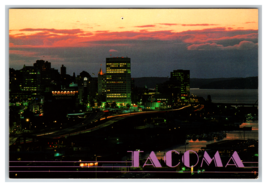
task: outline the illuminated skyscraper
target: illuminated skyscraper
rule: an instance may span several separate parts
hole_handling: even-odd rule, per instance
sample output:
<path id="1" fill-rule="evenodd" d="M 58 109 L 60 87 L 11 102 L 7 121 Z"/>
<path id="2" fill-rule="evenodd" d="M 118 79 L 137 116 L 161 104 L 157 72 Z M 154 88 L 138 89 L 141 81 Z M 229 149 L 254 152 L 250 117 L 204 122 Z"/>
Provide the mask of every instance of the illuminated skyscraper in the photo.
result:
<path id="1" fill-rule="evenodd" d="M 121 104 L 126 105 L 127 103 L 131 104 L 131 65 L 130 58 L 126 57 L 114 57 L 110 58 L 107 58 L 106 61 L 106 102 L 110 103 L 115 102 L 118 104 Z"/>
<path id="2" fill-rule="evenodd" d="M 181 102 L 188 102 L 190 94 L 190 70 L 173 70 L 175 71 L 171 72 L 171 76 L 170 80 L 176 82 L 176 86 L 177 84 L 180 88 L 180 92 L 178 96 L 179 99 L 180 97 Z"/>

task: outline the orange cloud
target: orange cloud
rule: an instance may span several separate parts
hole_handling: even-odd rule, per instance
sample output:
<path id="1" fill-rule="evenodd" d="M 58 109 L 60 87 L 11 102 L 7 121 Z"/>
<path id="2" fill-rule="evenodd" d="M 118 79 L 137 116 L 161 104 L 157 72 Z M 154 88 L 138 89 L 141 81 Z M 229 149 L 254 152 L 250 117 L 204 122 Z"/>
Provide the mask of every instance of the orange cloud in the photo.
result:
<path id="1" fill-rule="evenodd" d="M 244 24 L 257 23 L 255 22 L 245 22 Z"/>
<path id="2" fill-rule="evenodd" d="M 94 33 L 90 32 L 86 32 L 80 29 L 61 30 L 53 29 L 28 28 L 19 30 L 23 33 L 13 34 L 9 33 L 10 39 L 10 48 L 21 47 L 69 47 L 87 47 L 95 45 L 111 46 L 122 45 L 131 45 L 139 41 L 151 40 L 166 41 L 172 41 L 181 42 L 187 44 L 195 44 L 210 45 L 214 43 L 226 46 L 232 46 L 244 40 L 254 42 L 252 43 L 257 43 L 258 35 L 258 30 L 241 30 L 227 29 L 223 27 L 212 28 L 199 30 L 191 30 L 180 32 L 175 32 L 171 30 L 157 31 L 151 31 L 144 29 L 137 31 L 122 31 L 112 32 L 105 30 L 99 30 Z M 27 31 L 27 35 L 23 34 Z"/>
<path id="3" fill-rule="evenodd" d="M 62 30 L 57 29 L 53 29 L 37 28 L 24 28 L 26 29 L 21 29 L 18 31 L 45 31 L 53 33 L 57 33 L 68 34 L 75 34 L 82 33 L 84 32 L 80 29 L 60 29 Z"/>
<path id="4" fill-rule="evenodd" d="M 118 52 L 118 51 L 114 49 L 110 49 L 109 52 Z"/>
<path id="5" fill-rule="evenodd" d="M 177 25 L 179 24 L 171 23 L 158 23 L 161 25 L 172 26 Z"/>
<path id="6" fill-rule="evenodd" d="M 155 27 L 155 25 L 142 25 L 140 26 L 134 26 L 137 27 Z"/>
<path id="7" fill-rule="evenodd" d="M 36 55 L 36 52 L 27 51 L 17 50 L 9 50 L 9 54 L 12 54 L 24 56 L 28 56 L 28 57 Z"/>
<path id="8" fill-rule="evenodd" d="M 209 24 L 205 23 L 203 24 L 180 24 L 183 26 L 215 26 L 220 24 Z"/>
<path id="9" fill-rule="evenodd" d="M 214 43 L 195 44 L 191 45 L 186 48 L 189 50 L 246 50 L 251 49 L 258 46 L 258 44 L 250 41 L 241 41 L 240 43 L 235 45 L 231 46 L 224 47 L 223 45 Z"/>

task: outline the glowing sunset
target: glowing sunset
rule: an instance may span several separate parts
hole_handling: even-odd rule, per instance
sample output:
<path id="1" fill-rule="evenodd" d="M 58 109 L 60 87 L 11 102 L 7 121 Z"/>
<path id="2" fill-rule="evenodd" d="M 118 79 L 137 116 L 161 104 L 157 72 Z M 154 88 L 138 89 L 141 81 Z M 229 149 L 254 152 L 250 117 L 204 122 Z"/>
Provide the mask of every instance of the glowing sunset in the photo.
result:
<path id="1" fill-rule="evenodd" d="M 260 90 L 261 78 L 259 60 L 261 53 L 261 6 L 254 6 L 250 8 L 205 8 L 168 8 L 151 9 L 145 8 L 124 8 L 112 9 L 106 8 L 60 9 L 28 9 L 14 7 L 9 9 L 9 35 L 6 39 L 9 45 L 9 109 L 7 109 L 9 137 L 9 179 L 141 179 L 250 179 L 257 180 L 263 175 L 258 167 L 262 165 L 259 158 L 261 141 L 258 114 L 261 104 Z"/>
<path id="2" fill-rule="evenodd" d="M 96 73 L 107 56 L 128 56 L 132 58 L 133 77 L 151 76 L 160 69 L 160 76 L 167 76 L 169 71 L 168 66 L 174 68 L 187 68 L 191 67 L 192 77 L 232 77 L 237 74 L 244 77 L 244 70 L 257 66 L 258 20 L 258 9 L 253 9 L 10 9 L 9 25 L 10 47 L 10 66 L 16 69 L 21 68 L 22 64 L 31 64 L 37 59 L 50 60 L 55 68 L 59 68 L 60 64 L 67 64 L 69 74 L 71 69 L 78 74 L 85 67 L 91 73 Z M 215 72 L 208 75 L 197 72 L 194 68 L 204 66 L 208 62 L 214 64 L 216 60 Z M 144 73 L 144 69 L 152 64 L 156 64 L 154 71 Z M 219 73 L 221 67 L 231 68 L 233 72 Z M 242 59 L 243 72 L 238 72 L 238 65 Z M 256 76 L 257 72 L 249 71 L 247 76 Z M 216 52 L 216 56 L 210 56 Z M 202 51 L 201 56 L 198 51 Z M 217 61 L 218 56 L 221 56 Z"/>

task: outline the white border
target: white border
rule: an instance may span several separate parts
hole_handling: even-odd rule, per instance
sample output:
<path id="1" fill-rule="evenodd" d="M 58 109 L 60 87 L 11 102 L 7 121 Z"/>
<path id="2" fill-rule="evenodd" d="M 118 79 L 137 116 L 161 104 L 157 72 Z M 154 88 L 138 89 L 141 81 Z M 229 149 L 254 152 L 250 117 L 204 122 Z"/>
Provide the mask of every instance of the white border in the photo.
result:
<path id="1" fill-rule="evenodd" d="M 262 5 L 266 2 L 262 1 L 256 1 L 258 0 L 250 1 L 238 1 L 244 3 L 241 5 L 235 1 L 224 0 L 223 2 L 219 1 L 216 4 L 216 1 L 204 1 L 193 1 L 179 2 L 180 7 L 192 7 L 192 4 L 197 4 L 193 7 L 201 7 L 199 8 L 209 7 L 206 5 L 216 5 L 214 7 L 220 6 L 217 8 L 226 7 L 241 7 L 246 8 L 251 7 L 255 7 L 255 4 Z M 137 8 L 141 7 L 152 8 L 150 7 L 157 8 L 161 7 L 163 8 L 179 6 L 173 1 L 166 1 L 166 0 L 156 4 L 158 6 L 149 5 L 149 3 L 142 1 L 129 2 L 123 1 L 117 2 L 112 1 L 112 6 L 108 7 L 119 7 L 124 8 L 127 6 L 135 7 Z M 262 56 L 262 61 L 260 61 L 261 51 L 264 51 L 263 44 L 264 44 L 263 39 L 260 45 L 260 38 L 264 39 L 262 36 L 262 32 L 263 34 L 265 29 L 263 19 L 266 23 L 263 7 L 258 11 L 262 13 L 261 20 L 259 20 L 259 58 L 259 78 L 262 74 L 262 78 L 259 83 L 261 86 L 261 80 L 267 80 L 262 72 L 265 68 L 264 64 L 260 62 L 264 62 L 264 56 Z M 194 183 L 196 182 L 205 181 L 197 179 L 195 180 L 188 180 L 190 182 L 194 182 L 193 185 L 208 185 L 217 186 L 217 182 L 242 182 L 238 185 L 244 186 L 249 185 L 249 186 L 253 185 L 250 180 L 243 180 L 243 182 L 239 180 L 214 180 L 216 179 L 204 180 L 210 183 Z M 5 48 L 3 47 L 2 53 L 5 51 L 2 55 L 7 63 L 1 63 L 1 70 L 6 71 L 1 73 L 1 77 L 2 85 L 6 85 L 8 77 L 8 43 L 6 43 Z M 2 99 L 4 99 L 5 107 L 2 103 L 1 114 L 1 119 L 4 119 L 4 124 L 5 124 L 8 117 L 8 98 L 3 95 L 8 96 L 8 89 L 5 87 L 6 92 L 1 92 Z M 78 8 L 85 8 L 89 6 L 94 8 L 99 7 L 103 3 L 102 1 L 98 1 L 90 5 L 84 6 L 87 2 L 85 1 L 77 1 L 67 4 L 71 7 Z M 40 5 L 35 1 L 24 1 L 23 2 L 28 8 L 30 4 L 39 6 L 44 5 L 43 7 L 51 7 L 51 6 L 47 6 L 48 4 L 53 6 L 54 7 L 63 7 L 63 5 L 57 6 L 56 5 L 60 4 L 54 1 L 49 0 L 39 2 Z M 189 185 L 183 183 L 187 180 L 164 180 L 165 179 L 157 180 L 151 180 L 149 179 L 144 182 L 138 184 L 148 185 L 147 182 L 159 182 L 161 183 L 155 183 L 155 185 L 163 186 L 161 182 L 168 182 L 167 184 L 174 185 L 178 184 L 169 181 L 173 181 L 179 182 L 183 181 L 182 184 L 179 183 L 178 185 Z M 70 182 L 74 181 L 75 182 L 80 182 L 84 181 L 89 182 L 89 179 L 80 179 L 54 180 L 50 179 L 40 180 L 28 179 L 26 180 L 15 181 L 18 182 L 25 181 L 47 182 L 54 181 L 61 182 L 66 181 Z M 116 180 L 120 183 L 111 183 L 111 185 L 126 185 L 128 186 L 135 185 L 135 183 L 131 184 L 128 182 L 134 182 L 145 181 L 143 180 L 134 180 L 130 179 L 128 180 Z M 7 147 L 3 143 L 6 139 L 8 143 L 8 137 L 4 139 L 5 136 L 8 135 L 8 129 L 6 128 L 2 133 L 1 139 L 2 147 Z M 3 40 L 1 41 L 6 41 L 8 38 L 8 28 L 6 29 L 1 29 L 2 34 Z M 4 158 L 3 154 L 0 154 L 3 165 L 2 167 L 3 170 L 7 168 L 3 166 L 9 161 L 5 158 L 8 158 L 7 153 Z M 10 5 L 21 5 L 22 1 L 7 1 L 6 3 Z M 263 169 L 267 166 L 262 158 L 262 173 L 264 177 Z M 5 22 L 8 22 L 6 17 L 5 19 L 1 19 L 3 25 L 7 26 Z M 259 94 L 262 87 L 262 94 L 266 89 L 263 84 L 259 90 Z M 260 156 L 264 158 L 265 153 L 262 148 Z M 265 103 L 263 96 L 261 100 L 259 96 L 259 103 Z M 99 180 L 102 182 L 110 182 L 115 180 Z M 35 185 L 35 183 L 24 183 L 24 185 Z M 6 174 L 4 170 L 1 176 L 4 177 Z M 257 183 L 257 185 L 262 186 L 264 183 Z M 110 2 L 104 2 L 104 4 L 110 5 Z M 264 106 L 262 105 L 261 111 L 264 111 Z M 264 142 L 266 138 L 262 137 L 262 142 Z M 3 10 L 2 14 L 8 15 Z M 261 122 L 261 124 L 264 124 L 264 118 Z M 125 5 L 123 6 L 115 6 L 117 5 Z M 121 182 L 123 181 L 127 181 L 127 183 Z M 88 185 L 95 184 L 94 182 Z M 261 113 L 259 107 L 259 114 Z M 77 6 L 78 3 L 81 6 Z M 22 8 L 23 6 L 17 6 Z M 260 27 L 262 28 L 260 33 Z M 5 113 L 5 119 L 3 117 Z M 3 127 L 6 125 L 1 125 Z M 6 161 L 3 163 L 4 159 Z M 108 183 L 103 183 L 106 185 Z M 68 184 L 73 185 L 72 183 Z M 259 6 L 256 7 L 259 8 Z M 96 184 L 99 185 L 99 183 Z M 225 184 L 228 185 L 228 183 Z"/>

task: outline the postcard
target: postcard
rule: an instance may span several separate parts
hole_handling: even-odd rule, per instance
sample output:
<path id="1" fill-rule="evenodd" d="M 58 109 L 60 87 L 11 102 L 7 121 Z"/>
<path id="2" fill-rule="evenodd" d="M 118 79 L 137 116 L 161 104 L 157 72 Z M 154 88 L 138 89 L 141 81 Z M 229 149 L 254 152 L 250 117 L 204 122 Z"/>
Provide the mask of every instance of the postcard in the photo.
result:
<path id="1" fill-rule="evenodd" d="M 259 8 L 99 8 L 27 8 L 9 8 L 9 179 L 15 179 L 199 179 L 257 179 L 259 175 L 259 132 L 258 71 L 259 61 L 258 32 Z"/>

